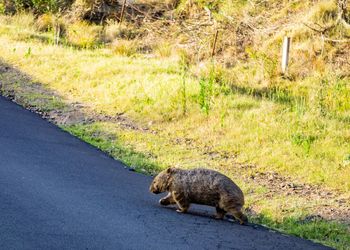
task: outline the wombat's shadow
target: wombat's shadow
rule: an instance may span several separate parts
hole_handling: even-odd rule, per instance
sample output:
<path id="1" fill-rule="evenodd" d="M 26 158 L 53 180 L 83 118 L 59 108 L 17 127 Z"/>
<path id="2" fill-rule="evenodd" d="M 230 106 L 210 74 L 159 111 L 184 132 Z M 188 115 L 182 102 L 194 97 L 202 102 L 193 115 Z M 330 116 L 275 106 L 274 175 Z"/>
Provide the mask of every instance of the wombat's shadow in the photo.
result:
<path id="1" fill-rule="evenodd" d="M 239 222 L 232 215 L 228 214 L 225 215 L 224 219 L 220 220 L 216 219 L 215 216 L 216 213 L 214 208 L 207 206 L 203 205 L 199 205 L 195 204 L 197 205 L 191 205 L 190 209 L 184 214 L 181 215 L 190 215 L 202 217 L 207 218 L 209 218 L 218 222 L 218 223 L 222 222 L 223 223 L 229 223 L 239 225 Z M 261 225 L 259 225 L 251 223 L 248 223 L 241 226 L 246 226 L 261 230 L 267 231 L 271 231 L 278 232 L 276 231 L 268 228 Z M 172 210 L 177 214 L 176 209 L 178 208 L 174 205 L 170 205 L 168 206 L 162 206 L 163 209 L 167 209 Z"/>

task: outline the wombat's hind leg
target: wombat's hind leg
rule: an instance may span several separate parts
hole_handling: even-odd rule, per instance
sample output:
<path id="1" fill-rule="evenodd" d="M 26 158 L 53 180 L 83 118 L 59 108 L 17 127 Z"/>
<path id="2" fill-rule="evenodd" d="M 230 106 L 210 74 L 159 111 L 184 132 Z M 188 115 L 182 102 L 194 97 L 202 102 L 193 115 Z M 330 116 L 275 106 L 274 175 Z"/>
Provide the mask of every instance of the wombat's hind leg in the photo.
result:
<path id="1" fill-rule="evenodd" d="M 174 191 L 173 193 L 173 197 L 178 207 L 178 209 L 176 211 L 180 213 L 186 213 L 189 208 L 190 205 L 185 198 L 184 195 L 178 192 Z"/>
<path id="2" fill-rule="evenodd" d="M 168 195 L 163 198 L 159 200 L 159 203 L 164 206 L 170 205 L 171 204 L 175 204 L 175 202 L 171 193 L 169 191 Z"/>
<path id="3" fill-rule="evenodd" d="M 216 208 L 216 213 L 217 211 L 215 218 L 218 219 L 223 219 L 226 213 L 226 211 L 218 206 Z"/>

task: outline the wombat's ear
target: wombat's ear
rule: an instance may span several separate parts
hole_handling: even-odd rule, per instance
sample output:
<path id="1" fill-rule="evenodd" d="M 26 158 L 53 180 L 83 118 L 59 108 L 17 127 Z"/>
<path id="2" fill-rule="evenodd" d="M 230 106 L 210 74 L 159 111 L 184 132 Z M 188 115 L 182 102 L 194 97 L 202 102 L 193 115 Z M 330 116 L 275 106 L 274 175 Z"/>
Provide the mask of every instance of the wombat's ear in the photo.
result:
<path id="1" fill-rule="evenodd" d="M 174 168 L 170 167 L 171 168 L 168 168 L 166 172 L 170 174 L 174 172 Z"/>

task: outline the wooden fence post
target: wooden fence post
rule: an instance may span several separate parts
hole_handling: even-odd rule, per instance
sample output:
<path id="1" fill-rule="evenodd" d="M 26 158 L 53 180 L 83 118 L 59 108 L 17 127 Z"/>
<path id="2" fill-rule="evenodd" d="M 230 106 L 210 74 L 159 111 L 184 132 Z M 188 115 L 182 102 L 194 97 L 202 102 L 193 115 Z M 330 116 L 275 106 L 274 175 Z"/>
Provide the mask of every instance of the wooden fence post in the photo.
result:
<path id="1" fill-rule="evenodd" d="M 284 37 L 283 45 L 282 58 L 282 72 L 284 75 L 287 74 L 289 61 L 289 53 L 290 49 L 291 39 L 290 37 Z"/>

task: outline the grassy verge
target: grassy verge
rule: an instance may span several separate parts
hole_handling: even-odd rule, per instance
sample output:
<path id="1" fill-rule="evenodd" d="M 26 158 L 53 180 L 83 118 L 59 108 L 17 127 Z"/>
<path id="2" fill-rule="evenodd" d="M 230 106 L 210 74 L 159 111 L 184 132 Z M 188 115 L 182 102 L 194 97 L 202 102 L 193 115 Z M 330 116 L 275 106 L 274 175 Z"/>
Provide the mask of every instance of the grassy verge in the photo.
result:
<path id="1" fill-rule="evenodd" d="M 52 46 L 50 41 L 51 33 L 37 33 L 32 26 L 31 16 L 0 19 L 0 58 L 10 69 L 0 69 L 1 92 L 13 96 L 18 102 L 44 112 L 64 129 L 99 148 L 141 172 L 154 173 L 170 165 L 188 168 L 203 166 L 218 170 L 233 178 L 244 190 L 251 219 L 282 231 L 313 240 L 341 249 L 346 249 L 350 244 L 349 228 L 334 215 L 322 214 L 323 219 L 316 215 L 330 207 L 343 213 L 348 204 L 342 205 L 338 200 L 348 200 L 350 196 L 350 143 L 350 125 L 346 119 L 339 119 L 334 115 L 325 115 L 328 97 L 337 93 L 328 90 L 328 84 L 313 100 L 321 100 L 319 109 L 312 108 L 290 92 L 276 91 L 272 94 L 256 94 L 259 88 L 245 85 L 243 79 L 248 73 L 243 70 L 235 75 L 241 80 L 237 86 L 227 85 L 217 78 L 218 68 L 214 74 L 209 68 L 200 80 L 194 77 L 186 70 L 181 56 L 153 57 L 135 53 L 131 57 L 113 54 L 111 50 L 104 48 L 89 50 L 66 46 Z M 335 196 L 316 196 L 312 198 L 306 194 L 272 187 L 273 183 L 258 182 L 257 175 L 272 172 L 287 178 L 286 183 L 315 185 L 315 193 L 333 191 Z M 335 85 L 348 91 L 349 85 L 340 79 Z M 346 116 L 347 109 L 340 116 Z M 256 92 L 248 91 L 255 88 Z"/>
<path id="2" fill-rule="evenodd" d="M 283 197 L 275 197 L 269 200 L 265 200 L 259 205 L 264 209 L 258 214 L 250 214 L 250 221 L 254 223 L 261 224 L 279 231 L 285 233 L 308 239 L 334 247 L 338 249 L 348 249 L 350 239 L 349 228 L 345 225 L 330 221 L 323 220 L 322 217 L 310 215 L 301 204 L 306 203 L 293 197 L 289 198 Z M 88 125 L 81 125 L 63 126 L 63 129 L 106 152 L 115 158 L 123 162 L 137 171 L 144 173 L 155 173 L 166 166 L 165 162 L 161 159 L 154 159 L 147 150 L 140 150 L 140 144 L 144 143 L 144 139 L 135 133 L 130 131 L 114 131 L 111 133 L 111 127 L 106 124 L 96 123 Z M 180 158 L 189 153 L 181 149 L 177 149 L 164 147 L 165 150 L 171 150 L 174 152 L 167 152 L 167 158 L 170 155 L 175 156 L 180 154 Z M 254 189 L 256 193 L 262 194 L 266 191 L 258 187 L 254 187 L 250 184 L 238 183 L 246 190 Z M 248 197 L 248 206 L 255 201 L 257 194 L 250 194 Z M 283 214 L 280 211 L 283 205 L 292 211 Z M 132 137 L 134 142 L 138 141 L 134 146 L 129 142 Z M 110 134 L 119 136 L 114 138 L 110 138 Z M 157 145 L 161 144 L 152 136 Z M 294 207 L 289 204 L 294 202 Z M 139 146 L 139 151 L 135 149 Z M 174 162 L 178 161 L 174 158 Z"/>

